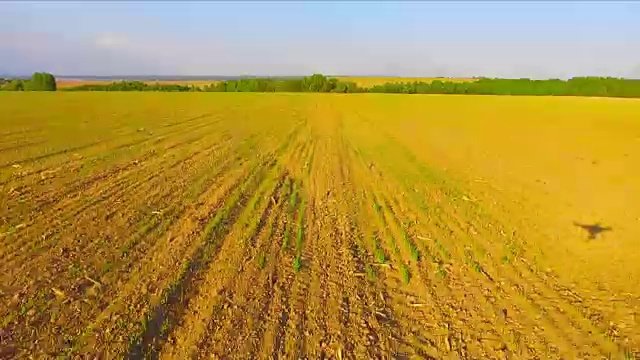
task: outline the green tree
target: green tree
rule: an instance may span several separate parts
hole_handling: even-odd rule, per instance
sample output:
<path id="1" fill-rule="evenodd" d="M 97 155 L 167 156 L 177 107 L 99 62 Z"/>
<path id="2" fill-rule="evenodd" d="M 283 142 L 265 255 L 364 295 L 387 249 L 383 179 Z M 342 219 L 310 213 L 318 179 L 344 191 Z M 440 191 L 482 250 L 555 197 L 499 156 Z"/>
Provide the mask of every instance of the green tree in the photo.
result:
<path id="1" fill-rule="evenodd" d="M 334 90 L 338 82 L 338 79 L 334 78 L 328 78 L 330 79 L 325 78 L 325 80 L 322 86 L 321 91 L 322 92 L 330 92 Z"/>
<path id="2" fill-rule="evenodd" d="M 1 90 L 10 91 L 22 91 L 25 89 L 23 80 L 17 79 L 13 79 L 6 83 L 2 86 Z"/>
<path id="3" fill-rule="evenodd" d="M 32 91 L 56 91 L 57 87 L 55 78 L 52 74 L 43 72 L 37 72 L 32 75 L 31 79 L 27 82 L 25 86 L 25 90 Z"/>
<path id="4" fill-rule="evenodd" d="M 302 87 L 302 91 L 315 92 L 320 92 L 327 87 L 325 87 L 325 82 L 327 82 L 327 78 L 320 74 L 314 74 L 311 76 L 303 78 Z"/>
<path id="5" fill-rule="evenodd" d="M 349 93 L 360 92 L 360 89 L 358 88 L 356 83 L 352 82 L 345 82 L 337 81 L 334 86 L 331 92 L 340 93 Z"/>

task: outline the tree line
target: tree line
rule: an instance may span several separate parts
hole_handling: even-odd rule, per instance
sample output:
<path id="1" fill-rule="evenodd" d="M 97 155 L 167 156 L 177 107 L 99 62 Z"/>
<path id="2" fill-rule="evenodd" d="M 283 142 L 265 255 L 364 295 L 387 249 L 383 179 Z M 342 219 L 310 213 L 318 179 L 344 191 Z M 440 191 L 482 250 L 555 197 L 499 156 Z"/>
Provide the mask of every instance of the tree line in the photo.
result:
<path id="1" fill-rule="evenodd" d="M 62 89 L 66 91 L 148 91 L 171 92 L 314 92 L 337 93 L 365 93 L 440 94 L 505 95 L 572 96 L 619 97 L 640 98 L 640 80 L 605 77 L 578 77 L 567 80 L 553 79 L 546 80 L 481 78 L 474 81 L 459 82 L 435 80 L 430 82 L 391 82 L 367 88 L 361 88 L 354 82 L 344 81 L 318 74 L 299 78 L 250 78 L 221 81 L 201 87 L 193 85 L 167 84 L 150 84 L 139 81 L 120 81 L 107 84 L 88 84 Z M 35 73 L 30 80 L 12 79 L 0 79 L 0 89 L 18 91 L 56 91 L 55 77 L 47 73 Z"/>
<path id="2" fill-rule="evenodd" d="M 162 84 L 158 83 L 154 84 L 149 84 L 139 81 L 120 81 L 107 84 L 87 84 L 61 89 L 63 91 L 138 91 L 175 92 L 183 92 L 200 91 L 198 87 L 191 85 L 169 84 Z"/>
<path id="3" fill-rule="evenodd" d="M 580 96 L 603 97 L 640 97 L 640 80 L 605 77 L 577 77 L 567 80 L 553 79 L 545 80 L 481 78 L 475 81 L 461 82 L 440 81 L 436 80 L 428 83 L 422 82 L 388 83 L 369 88 L 368 92 L 382 93 L 427 94 L 464 94 L 487 95 L 521 95 L 544 96 Z"/>
<path id="4" fill-rule="evenodd" d="M 359 87 L 355 82 L 343 81 L 318 74 L 306 77 L 293 79 L 263 78 L 253 78 L 222 81 L 201 87 L 181 85 L 166 85 L 160 84 L 150 85 L 140 82 L 118 82 L 102 85 L 84 85 L 64 90 L 105 91 L 191 91 L 214 92 L 315 92 L 338 93 L 366 93 L 436 94 L 511 95 L 558 96 L 626 97 L 640 98 L 640 80 L 605 77 L 576 77 L 568 80 L 552 79 L 546 80 L 483 78 L 472 81 L 457 82 L 436 80 L 428 82 L 391 82 L 367 88 Z"/>
<path id="5" fill-rule="evenodd" d="M 167 91 L 188 92 L 192 91 L 199 92 L 340 92 L 344 93 L 351 92 L 361 92 L 355 83 L 338 81 L 338 79 L 333 78 L 329 78 L 319 74 L 315 74 L 308 77 L 287 79 L 275 78 L 251 78 L 221 81 L 200 87 L 192 85 L 163 84 L 159 83 L 153 84 L 149 84 L 139 81 L 120 81 L 107 84 L 87 84 L 69 88 L 65 88 L 64 91 Z"/>
<path id="6" fill-rule="evenodd" d="M 56 78 L 51 74 L 43 72 L 35 72 L 30 79 L 0 79 L 0 90 L 9 91 L 57 91 Z"/>

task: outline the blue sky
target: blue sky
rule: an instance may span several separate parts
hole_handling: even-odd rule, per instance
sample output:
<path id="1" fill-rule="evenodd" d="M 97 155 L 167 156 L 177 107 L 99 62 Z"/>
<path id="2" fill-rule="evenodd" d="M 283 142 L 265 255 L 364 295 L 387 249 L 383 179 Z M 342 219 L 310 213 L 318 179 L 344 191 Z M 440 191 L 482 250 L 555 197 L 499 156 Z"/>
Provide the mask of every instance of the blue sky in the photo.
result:
<path id="1" fill-rule="evenodd" d="M 317 72 L 328 74 L 362 75 L 369 74 L 413 76 L 488 76 L 545 78 L 590 75 L 633 77 L 640 78 L 640 2 L 553 1 L 435 2 L 329 1 L 181 2 L 161 1 L 9 2 L 1 1 L 0 10 L 0 73 L 25 74 L 41 70 L 60 75 L 247 75 L 296 75 Z"/>

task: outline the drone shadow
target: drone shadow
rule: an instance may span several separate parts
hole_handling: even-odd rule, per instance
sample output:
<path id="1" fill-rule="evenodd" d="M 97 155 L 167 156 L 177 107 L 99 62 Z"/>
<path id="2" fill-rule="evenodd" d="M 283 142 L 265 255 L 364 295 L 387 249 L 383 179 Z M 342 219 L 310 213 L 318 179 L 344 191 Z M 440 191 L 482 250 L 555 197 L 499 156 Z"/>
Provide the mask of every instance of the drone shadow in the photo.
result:
<path id="1" fill-rule="evenodd" d="M 599 224 L 600 223 L 590 224 L 582 224 L 574 221 L 574 225 L 583 229 L 587 232 L 589 236 L 588 237 L 589 240 L 593 240 L 597 238 L 597 236 L 604 232 L 614 230 L 610 227 L 604 227 Z"/>

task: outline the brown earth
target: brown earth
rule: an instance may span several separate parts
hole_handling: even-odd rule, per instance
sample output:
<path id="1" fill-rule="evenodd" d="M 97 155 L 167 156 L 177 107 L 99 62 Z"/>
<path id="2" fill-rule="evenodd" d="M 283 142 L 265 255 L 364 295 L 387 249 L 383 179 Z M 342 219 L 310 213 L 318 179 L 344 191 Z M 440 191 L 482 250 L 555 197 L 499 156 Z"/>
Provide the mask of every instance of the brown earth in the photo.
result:
<path id="1" fill-rule="evenodd" d="M 50 357 L 113 358 L 457 358 L 632 358 L 640 354 L 640 282 L 638 189 L 640 142 L 640 101 L 570 98 L 305 94 L 107 93 L 2 93 L 0 106 L 0 304 L 0 358 Z"/>

